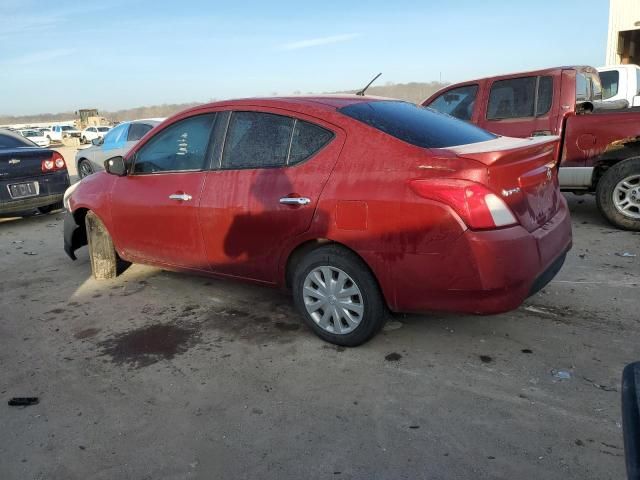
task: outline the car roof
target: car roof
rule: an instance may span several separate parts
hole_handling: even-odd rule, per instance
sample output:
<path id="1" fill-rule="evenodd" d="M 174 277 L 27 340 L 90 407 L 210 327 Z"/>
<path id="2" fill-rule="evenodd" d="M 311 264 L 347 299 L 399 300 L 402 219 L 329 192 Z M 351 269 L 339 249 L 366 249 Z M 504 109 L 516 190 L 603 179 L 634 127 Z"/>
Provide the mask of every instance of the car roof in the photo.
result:
<path id="1" fill-rule="evenodd" d="M 312 95 L 269 97 L 260 97 L 233 99 L 209 103 L 197 106 L 181 112 L 181 114 L 186 114 L 213 107 L 236 107 L 241 106 L 268 107 L 279 108 L 301 112 L 311 107 L 316 110 L 334 111 L 346 106 L 358 103 L 367 103 L 375 101 L 401 101 L 389 98 L 374 96 L 361 96 L 353 94 L 329 94 L 325 95 Z"/>

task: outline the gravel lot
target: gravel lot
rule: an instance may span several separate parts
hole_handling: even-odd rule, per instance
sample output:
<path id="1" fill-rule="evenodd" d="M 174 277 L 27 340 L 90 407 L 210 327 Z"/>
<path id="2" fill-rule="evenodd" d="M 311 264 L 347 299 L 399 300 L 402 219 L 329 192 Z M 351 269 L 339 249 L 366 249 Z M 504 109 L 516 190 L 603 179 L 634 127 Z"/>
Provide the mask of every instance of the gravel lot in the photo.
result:
<path id="1" fill-rule="evenodd" d="M 593 197 L 569 196 L 574 223 L 574 247 L 558 278 L 516 312 L 490 317 L 446 315 L 396 316 L 372 342 L 352 350 L 324 344 L 302 325 L 287 296 L 277 291 L 135 265 L 114 281 L 92 281 L 86 247 L 74 263 L 62 251 L 62 213 L 0 219 L 0 394 L 0 479 L 29 479 L 340 478 L 353 479 L 621 479 L 624 475 L 619 399 L 620 375 L 625 363 L 640 359 L 639 334 L 640 235 L 611 229 L 597 214 Z M 40 404 L 24 408 L 7 406 L 6 400 L 15 396 L 39 396 Z M 555 370 L 568 371 L 571 377 L 562 381 L 552 376 Z M 61 149 L 70 164 L 73 160 L 73 149 Z M 627 251 L 639 257 L 617 256 Z"/>

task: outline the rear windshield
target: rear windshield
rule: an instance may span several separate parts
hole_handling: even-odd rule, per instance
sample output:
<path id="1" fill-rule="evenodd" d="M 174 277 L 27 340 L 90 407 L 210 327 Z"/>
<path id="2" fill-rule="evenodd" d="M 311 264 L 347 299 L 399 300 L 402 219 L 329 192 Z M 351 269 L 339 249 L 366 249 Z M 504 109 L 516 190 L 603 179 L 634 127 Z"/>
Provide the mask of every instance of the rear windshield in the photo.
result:
<path id="1" fill-rule="evenodd" d="M 35 144 L 27 140 L 13 135 L 5 134 L 0 132 L 0 149 L 5 149 L 23 147 L 31 147 Z"/>
<path id="2" fill-rule="evenodd" d="M 338 110 L 344 114 L 406 142 L 419 147 L 428 148 L 444 148 L 481 142 L 495 139 L 496 136 L 480 128 L 463 121 L 431 109 L 400 101 L 375 101 L 351 104 Z"/>

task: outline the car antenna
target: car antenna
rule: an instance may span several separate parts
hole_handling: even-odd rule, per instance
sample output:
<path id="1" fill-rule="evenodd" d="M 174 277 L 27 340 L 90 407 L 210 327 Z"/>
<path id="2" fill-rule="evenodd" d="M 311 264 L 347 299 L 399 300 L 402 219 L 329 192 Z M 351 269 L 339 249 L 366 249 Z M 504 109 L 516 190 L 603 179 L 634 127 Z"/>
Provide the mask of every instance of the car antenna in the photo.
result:
<path id="1" fill-rule="evenodd" d="M 365 92 L 369 87 L 372 84 L 382 75 L 382 73 L 378 73 L 365 87 L 356 93 L 356 95 L 360 96 L 364 96 Z"/>

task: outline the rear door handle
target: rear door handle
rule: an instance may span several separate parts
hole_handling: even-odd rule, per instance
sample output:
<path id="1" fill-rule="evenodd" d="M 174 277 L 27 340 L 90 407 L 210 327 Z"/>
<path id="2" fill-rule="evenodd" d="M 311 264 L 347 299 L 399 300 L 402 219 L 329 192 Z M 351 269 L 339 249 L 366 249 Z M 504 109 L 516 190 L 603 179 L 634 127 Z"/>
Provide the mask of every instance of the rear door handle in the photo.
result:
<path id="1" fill-rule="evenodd" d="M 180 194 L 175 193 L 177 194 L 173 194 L 169 195 L 169 199 L 176 200 L 184 201 L 188 201 L 192 199 L 192 196 L 188 194 L 184 193 Z"/>
<path id="2" fill-rule="evenodd" d="M 302 206 L 311 203 L 311 199 L 304 197 L 284 197 L 279 200 L 280 204 L 291 205 L 298 205 Z"/>

